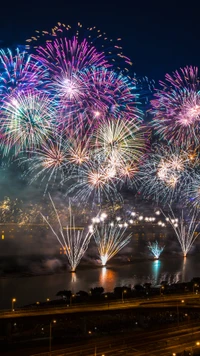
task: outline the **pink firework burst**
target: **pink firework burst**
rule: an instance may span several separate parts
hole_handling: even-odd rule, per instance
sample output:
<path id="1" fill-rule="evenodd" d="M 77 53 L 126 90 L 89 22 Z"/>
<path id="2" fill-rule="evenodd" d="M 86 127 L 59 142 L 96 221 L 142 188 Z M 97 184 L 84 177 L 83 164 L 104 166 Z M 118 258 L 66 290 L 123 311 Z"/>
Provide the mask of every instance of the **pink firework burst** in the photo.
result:
<path id="1" fill-rule="evenodd" d="M 197 67 L 188 66 L 175 72 L 171 75 L 167 74 L 165 77 L 167 82 L 160 82 L 161 87 L 162 88 L 155 93 L 155 98 L 152 102 L 152 111 L 154 115 L 153 124 L 156 130 L 156 133 L 170 142 L 177 141 L 181 145 L 185 145 L 198 144 L 199 142 L 200 103 L 200 85 Z"/>

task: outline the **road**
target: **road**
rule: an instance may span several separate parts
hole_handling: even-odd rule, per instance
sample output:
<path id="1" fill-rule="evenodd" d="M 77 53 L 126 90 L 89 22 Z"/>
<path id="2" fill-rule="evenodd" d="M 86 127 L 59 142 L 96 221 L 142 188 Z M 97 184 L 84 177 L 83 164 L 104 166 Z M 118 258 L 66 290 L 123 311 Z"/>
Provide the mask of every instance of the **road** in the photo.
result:
<path id="1" fill-rule="evenodd" d="M 92 312 L 99 311 L 118 310 L 134 308 L 141 308 L 150 307 L 154 308 L 167 307 L 170 305 L 175 307 L 177 306 L 182 307 L 191 301 L 193 301 L 200 305 L 200 300 L 198 295 L 194 294 L 189 294 L 187 295 L 178 295 L 174 296 L 168 295 L 163 297 L 159 297 L 151 298 L 151 300 L 131 299 L 127 299 L 123 304 L 122 301 L 111 301 L 108 303 L 95 304 L 75 305 L 68 307 L 65 306 L 59 307 L 58 306 L 54 307 L 43 308 L 39 307 L 32 309 L 17 309 L 14 311 L 10 311 L 0 310 L 0 319 L 20 318 L 24 317 L 53 315 L 77 313 Z M 183 299 L 185 301 L 182 303 Z"/>
<path id="2" fill-rule="evenodd" d="M 106 337 L 99 339 L 91 340 L 88 345 L 77 345 L 69 347 L 65 349 L 54 351 L 52 352 L 52 356 L 103 356 L 101 355 L 110 356 L 130 355 L 135 356 L 158 356 L 156 355 L 168 356 L 188 348 L 197 348 L 196 343 L 200 338 L 200 327 L 199 323 L 193 323 L 191 326 L 185 325 L 179 328 L 173 327 L 167 330 L 166 329 L 158 331 L 138 331 L 127 334 Z M 37 354 L 28 354 L 32 356 L 49 356 L 48 352 Z"/>
<path id="3" fill-rule="evenodd" d="M 119 355 L 128 356 L 161 356 L 172 356 L 172 352 L 178 352 L 190 347 L 195 347 L 195 343 L 200 340 L 200 321 L 188 321 L 178 327 L 177 324 L 167 327 L 159 327 L 159 330 L 152 330 L 146 329 L 144 330 L 136 329 L 130 332 L 126 332 L 115 335 L 104 336 L 87 338 L 82 341 L 77 342 L 72 345 L 63 345 L 61 350 L 53 351 L 51 356 L 94 356 L 96 351 L 96 356 L 121 356 Z M 20 350 L 5 352 L 2 351 L 1 356 L 15 356 L 16 354 L 22 356 L 49 356 L 48 348 L 49 340 L 48 338 L 45 346 L 40 347 L 35 345 L 34 340 L 31 347 L 27 348 L 22 344 Z M 57 349 L 60 347 L 54 345 Z"/>

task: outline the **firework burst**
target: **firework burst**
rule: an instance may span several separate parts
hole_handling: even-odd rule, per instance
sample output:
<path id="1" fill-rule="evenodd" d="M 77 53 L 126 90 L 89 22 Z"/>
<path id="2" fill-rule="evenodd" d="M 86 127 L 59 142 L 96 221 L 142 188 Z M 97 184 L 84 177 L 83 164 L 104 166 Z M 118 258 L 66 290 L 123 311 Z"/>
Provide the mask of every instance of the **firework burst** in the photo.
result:
<path id="1" fill-rule="evenodd" d="M 66 194 L 71 196 L 73 193 L 73 200 L 77 202 L 87 202 L 90 198 L 93 202 L 93 204 L 102 204 L 105 198 L 112 202 L 121 200 L 121 196 L 118 192 L 116 187 L 116 183 L 118 179 L 115 176 L 113 180 L 113 175 L 106 165 L 104 166 L 97 161 L 93 162 L 89 161 L 81 165 L 75 170 L 67 177 L 66 182 L 69 186 Z"/>
<path id="2" fill-rule="evenodd" d="M 76 33 L 72 35 L 70 27 L 60 23 L 49 32 L 43 31 L 41 34 L 37 33 L 37 37 L 32 37 L 29 41 L 33 43 L 36 39 L 36 50 L 37 54 L 35 56 L 38 61 L 41 62 L 48 71 L 50 78 L 50 84 L 49 89 L 55 96 L 61 100 L 62 106 L 73 111 L 74 109 L 73 105 L 78 101 L 80 103 L 86 94 L 86 88 L 83 82 L 77 80 L 81 71 L 88 67 L 95 66 L 95 67 L 108 65 L 108 64 L 103 51 L 99 52 L 93 44 L 85 38 L 81 39 L 79 32 L 81 25 Z M 39 44 L 42 40 L 43 44 Z"/>
<path id="3" fill-rule="evenodd" d="M 70 26 L 59 23 L 49 32 L 37 32 L 37 35 L 28 40 L 31 44 L 36 44 L 36 52 L 35 57 L 48 71 L 50 80 L 46 87 L 59 102 L 59 110 L 67 116 L 72 114 L 75 120 L 77 114 L 84 114 L 85 119 L 92 121 L 95 117 L 95 113 L 101 108 L 101 115 L 103 107 L 108 112 L 109 108 L 118 108 L 118 116 L 122 105 L 126 109 L 127 113 L 136 115 L 136 109 L 135 102 L 136 94 L 131 92 L 132 88 L 131 80 L 121 74 L 117 75 L 114 71 L 107 71 L 107 67 L 112 67 L 112 61 L 115 62 L 115 57 L 119 58 L 121 62 L 130 64 L 130 60 L 122 54 L 121 47 L 109 40 L 107 36 L 95 28 L 89 28 L 86 32 L 82 30 L 82 25 L 78 24 L 77 31 L 73 33 Z M 107 41 L 109 43 L 108 50 L 106 45 Z M 112 99 L 110 93 L 112 93 L 113 98 Z M 115 54 L 111 54 L 114 50 Z"/>
<path id="4" fill-rule="evenodd" d="M 162 89 L 157 91 L 155 98 L 152 102 L 152 110 L 155 116 L 153 123 L 157 134 L 171 143 L 177 141 L 178 141 L 180 145 L 199 145 L 199 132 L 200 110 L 200 84 L 197 67 L 188 66 L 172 73 L 172 75 L 166 74 L 166 82 L 160 82 Z"/>
<path id="5" fill-rule="evenodd" d="M 58 22 L 50 31 L 35 31 L 35 36 L 33 36 L 29 39 L 27 39 L 28 47 L 33 46 L 36 48 L 38 53 L 42 52 L 42 56 L 45 55 L 44 51 L 47 47 L 48 43 L 54 43 L 55 40 L 62 40 L 66 39 L 69 40 L 68 45 L 74 40 L 76 40 L 77 46 L 69 46 L 69 53 L 67 53 L 67 58 L 71 58 L 71 62 L 74 63 L 74 66 L 80 68 L 80 64 L 86 67 L 94 65 L 112 66 L 114 63 L 116 67 L 120 62 L 120 68 L 131 65 L 132 64 L 129 58 L 122 53 L 121 38 L 117 38 L 115 41 L 107 36 L 105 32 L 102 32 L 94 26 L 89 28 L 84 29 L 81 23 L 77 23 L 76 31 L 68 25 Z M 128 71 L 128 68 L 123 68 L 127 71 Z M 80 61 L 77 61 L 78 57 Z"/>
<path id="6" fill-rule="evenodd" d="M 51 188 L 54 184 L 58 185 L 62 185 L 65 177 L 65 173 L 67 169 L 68 162 L 67 158 L 68 150 L 68 145 L 61 135 L 52 137 L 43 142 L 41 148 L 37 148 L 33 151 L 26 151 L 26 154 L 28 154 L 28 157 L 19 157 L 18 160 L 20 166 L 26 166 L 25 175 L 30 176 L 30 185 L 35 181 L 40 181 L 40 184 L 45 184 L 45 188 L 44 192 L 45 194 L 50 184 Z"/>
<path id="7" fill-rule="evenodd" d="M 74 137 L 70 137 L 68 143 L 68 154 L 67 156 L 70 163 L 71 164 L 77 166 L 79 166 L 85 163 L 89 162 L 89 161 L 91 157 L 91 140 L 90 136 L 85 135 L 84 137 L 79 136 L 78 139 L 78 140 Z"/>
<path id="8" fill-rule="evenodd" d="M 95 143 L 96 149 L 96 154 L 106 158 L 112 162 L 116 167 L 129 162 L 138 162 L 141 158 L 144 153 L 146 144 L 144 133 L 132 122 L 123 120 L 110 120 L 107 122 L 103 122 L 98 129 L 96 133 Z"/>
<path id="9" fill-rule="evenodd" d="M 191 162 L 188 157 L 188 153 L 184 151 L 177 147 L 156 145 L 155 144 L 153 153 L 150 154 L 146 161 L 141 167 L 138 181 L 141 186 L 141 190 L 143 193 L 145 198 L 149 198 L 151 197 L 157 201 L 157 202 L 161 201 L 165 204 L 177 199 L 180 192 L 187 183 L 189 175 Z"/>
<path id="10" fill-rule="evenodd" d="M 0 92 L 1 106 L 4 100 L 8 100 L 8 97 L 12 96 L 15 91 L 19 91 L 23 90 L 39 88 L 43 85 L 43 81 L 45 81 L 47 74 L 44 68 L 29 55 L 24 51 L 22 52 L 18 49 L 16 49 L 16 53 L 12 53 L 12 51 L 8 49 L 5 52 L 2 48 L 0 51 Z"/>
<path id="11" fill-rule="evenodd" d="M 4 153 L 7 153 L 13 146 L 16 154 L 24 149 L 31 150 L 41 146 L 45 138 L 46 138 L 51 134 L 54 118 L 55 120 L 55 110 L 49 97 L 44 93 L 36 91 L 28 91 L 24 92 L 22 91 L 13 96 L 9 101 L 4 103 L 1 124 L 1 130 L 3 137 Z"/>
<path id="12" fill-rule="evenodd" d="M 142 113 L 137 107 L 138 101 L 138 96 L 135 90 L 135 81 L 130 78 L 122 73 L 117 73 L 113 70 L 103 67 L 95 68 L 97 67 L 91 67 L 81 72 L 79 80 L 81 86 L 81 83 L 85 83 L 87 96 L 87 101 L 90 105 L 90 112 L 97 118 L 101 120 L 110 117 L 114 117 L 118 119 L 135 120 L 136 123 L 141 123 Z"/>

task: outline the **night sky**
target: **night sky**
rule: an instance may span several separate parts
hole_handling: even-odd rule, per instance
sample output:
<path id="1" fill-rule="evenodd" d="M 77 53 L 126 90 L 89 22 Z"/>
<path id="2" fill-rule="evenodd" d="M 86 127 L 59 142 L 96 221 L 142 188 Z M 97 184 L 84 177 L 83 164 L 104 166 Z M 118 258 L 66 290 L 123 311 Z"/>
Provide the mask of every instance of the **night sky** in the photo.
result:
<path id="1" fill-rule="evenodd" d="M 106 0 L 98 1 L 78 0 L 74 1 L 62 0 L 57 0 L 53 2 L 44 0 L 17 1 L 13 2 L 5 1 L 1 5 L 0 38 L 2 46 L 16 45 L 25 43 L 25 40 L 34 34 L 34 29 L 43 30 L 49 30 L 59 21 L 74 26 L 79 20 L 86 27 L 95 25 L 107 33 L 108 36 L 112 38 L 122 37 L 122 41 L 124 53 L 132 59 L 134 71 L 140 75 L 146 75 L 151 79 L 163 79 L 166 72 L 170 72 L 182 66 L 189 65 L 199 65 L 200 61 L 199 20 L 200 20 L 199 11 L 200 8 L 199 1 L 185 1 L 148 1 L 144 0 L 140 1 L 114 1 Z"/>

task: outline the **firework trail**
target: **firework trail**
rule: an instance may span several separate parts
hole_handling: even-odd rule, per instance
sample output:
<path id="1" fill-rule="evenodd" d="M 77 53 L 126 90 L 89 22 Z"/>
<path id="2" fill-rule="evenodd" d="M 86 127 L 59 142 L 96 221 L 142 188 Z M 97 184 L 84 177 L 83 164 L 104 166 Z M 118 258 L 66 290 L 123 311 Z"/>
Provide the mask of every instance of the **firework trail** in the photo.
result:
<path id="1" fill-rule="evenodd" d="M 155 259 L 159 259 L 160 256 L 163 251 L 165 246 L 160 246 L 158 242 L 159 241 L 157 241 L 153 242 L 152 243 L 150 242 L 148 243 L 148 247 L 151 252 L 153 255 Z"/>
<path id="2" fill-rule="evenodd" d="M 16 154 L 25 149 L 30 150 L 41 146 L 43 142 L 52 132 L 53 122 L 55 119 L 55 109 L 48 95 L 42 92 L 36 91 L 28 91 L 24 92 L 22 91 L 13 96 L 11 101 L 4 103 L 2 112 L 1 131 L 4 138 L 2 144 L 3 144 L 4 154 L 7 154 L 13 147 Z"/>
<path id="3" fill-rule="evenodd" d="M 152 198 L 158 202 L 161 202 L 165 204 L 176 200 L 179 196 L 179 194 L 184 188 L 187 184 L 189 177 L 192 163 L 188 156 L 188 153 L 184 151 L 177 147 L 173 146 L 157 145 L 153 145 L 153 151 L 147 158 L 143 165 L 141 165 L 138 182 L 139 182 L 140 188 L 145 198 Z"/>
<path id="4" fill-rule="evenodd" d="M 182 250 L 184 258 L 185 256 L 186 258 L 189 251 L 190 251 L 195 241 L 199 235 L 200 233 L 196 232 L 196 230 L 199 226 L 200 222 L 199 223 L 198 212 L 193 212 L 190 217 L 189 215 L 188 220 L 184 219 L 183 212 L 182 210 L 182 215 L 180 219 L 175 218 L 175 216 L 171 208 L 171 213 L 167 216 L 163 213 L 166 218 L 166 219 L 171 225 L 175 232 L 177 238 Z"/>
<path id="5" fill-rule="evenodd" d="M 71 272 L 75 272 L 77 267 L 86 251 L 92 235 L 89 231 L 85 234 L 84 230 L 78 230 L 75 224 L 75 218 L 71 214 L 71 206 L 69 206 L 69 210 L 70 214 L 69 217 L 69 221 L 66 226 L 66 231 L 64 231 L 58 212 L 50 195 L 49 195 L 54 211 L 56 215 L 58 226 L 58 232 L 56 232 L 45 216 L 41 214 L 44 219 L 55 236 L 65 252 L 70 266 Z"/>
<path id="6" fill-rule="evenodd" d="M 94 239 L 97 245 L 98 250 L 102 265 L 105 266 L 108 260 L 115 256 L 118 252 L 130 242 L 131 234 L 125 235 L 127 228 L 128 224 L 120 224 L 116 222 L 111 222 L 109 223 L 105 222 L 106 216 L 102 216 L 100 219 L 94 220 L 98 222 L 94 226 L 94 228 L 91 228 L 91 232 L 93 232 Z"/>
<path id="7" fill-rule="evenodd" d="M 198 72 L 198 68 L 196 67 L 188 66 L 172 73 L 172 75 L 166 74 L 166 82 L 160 82 L 161 89 L 156 92 L 154 101 L 152 99 L 152 111 L 155 116 L 153 120 L 153 125 L 155 128 L 156 132 L 160 137 L 165 139 L 170 143 L 177 141 L 180 146 L 195 145 L 199 145 L 199 131 L 200 109 L 200 84 Z"/>

